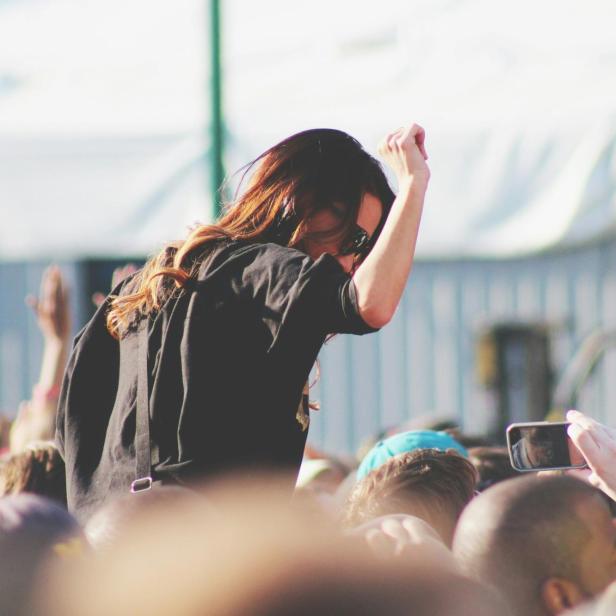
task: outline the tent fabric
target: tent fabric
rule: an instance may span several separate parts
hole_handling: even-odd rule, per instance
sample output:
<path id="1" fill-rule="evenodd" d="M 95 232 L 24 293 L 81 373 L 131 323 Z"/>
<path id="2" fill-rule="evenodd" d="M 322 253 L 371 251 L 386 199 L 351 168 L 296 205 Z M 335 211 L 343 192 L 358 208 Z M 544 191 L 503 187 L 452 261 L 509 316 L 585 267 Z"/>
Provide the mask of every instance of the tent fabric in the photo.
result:
<path id="1" fill-rule="evenodd" d="M 228 135 L 227 170 L 235 170 L 271 144 L 296 131 L 317 126 L 339 127 L 358 137 L 372 153 L 383 133 L 416 118 L 427 128 L 432 177 L 418 247 L 419 256 L 427 258 L 489 257 L 504 258 L 585 243 L 613 232 L 616 220 L 616 39 L 613 35 L 612 0 L 555 0 L 500 3 L 489 0 L 391 0 L 376 7 L 366 0 L 296 4 L 265 0 L 257 4 L 226 0 L 223 7 L 224 109 Z M 189 224 L 211 220 L 212 206 L 208 181 L 207 16 L 201 0 L 154 4 L 139 0 L 93 0 L 85 4 L 69 0 L 6 0 L 0 3 L 0 259 L 71 258 L 149 254 L 167 240 L 183 236 Z"/>
<path id="2" fill-rule="evenodd" d="M 132 256 L 149 254 L 167 240 L 184 237 L 188 226 L 198 221 L 209 220 L 206 170 L 204 164 L 202 139 L 179 137 L 167 137 L 96 139 L 0 139 L 0 185 L 2 189 L 2 224 L 0 228 L 0 259 L 54 258 L 71 259 L 102 256 Z"/>

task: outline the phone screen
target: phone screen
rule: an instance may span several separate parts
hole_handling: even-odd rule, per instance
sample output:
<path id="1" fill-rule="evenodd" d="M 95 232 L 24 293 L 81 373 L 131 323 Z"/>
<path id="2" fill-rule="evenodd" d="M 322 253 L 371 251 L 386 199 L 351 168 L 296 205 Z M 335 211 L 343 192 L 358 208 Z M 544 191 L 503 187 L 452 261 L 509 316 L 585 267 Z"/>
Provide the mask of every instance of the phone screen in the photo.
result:
<path id="1" fill-rule="evenodd" d="M 513 466 L 520 470 L 532 470 L 556 468 L 578 467 L 586 465 L 583 457 L 568 437 L 566 430 L 569 424 L 565 423 L 554 423 L 551 424 L 512 425 L 508 432 L 509 447 Z"/>

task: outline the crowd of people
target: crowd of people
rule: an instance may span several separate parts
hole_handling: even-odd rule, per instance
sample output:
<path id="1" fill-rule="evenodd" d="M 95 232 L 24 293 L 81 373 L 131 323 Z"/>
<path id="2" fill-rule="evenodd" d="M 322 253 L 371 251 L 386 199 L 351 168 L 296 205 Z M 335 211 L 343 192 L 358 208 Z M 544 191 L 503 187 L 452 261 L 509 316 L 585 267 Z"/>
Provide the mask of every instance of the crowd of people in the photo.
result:
<path id="1" fill-rule="evenodd" d="M 371 333 L 388 322 L 406 282 L 413 256 L 399 263 L 400 244 L 416 239 L 426 177 L 423 131 L 415 126 L 390 133 L 381 149 L 402 187 L 394 199 L 378 166 L 348 136 L 332 131 L 304 133 L 266 151 L 243 199 L 218 225 L 196 229 L 188 244 L 169 246 L 140 272 L 130 267 L 115 277 L 113 295 L 97 297 L 98 310 L 69 351 L 71 324 L 67 288 L 59 267 L 50 267 L 44 274 L 39 297 L 29 299 L 45 342 L 41 373 L 30 400 L 22 404 L 3 441 L 0 462 L 0 615 L 134 615 L 291 616 L 330 614 L 410 616 L 507 616 L 599 615 L 616 613 L 616 431 L 575 410 L 567 412 L 568 435 L 588 467 L 568 472 L 519 473 L 512 468 L 506 448 L 486 438 L 469 437 L 455 425 L 394 426 L 353 457 L 303 446 L 311 406 L 303 383 L 326 333 Z M 287 395 L 273 396 L 267 370 L 283 369 L 299 339 L 302 362 Z M 265 344 L 271 365 L 255 366 L 260 380 L 244 375 L 231 390 L 223 370 L 241 371 Z M 324 156 L 329 146 L 348 167 L 319 171 L 318 182 L 306 183 L 315 167 L 311 152 Z M 223 415 L 223 395 L 235 401 L 262 400 L 248 413 Z M 201 360 L 223 384 L 198 382 Z M 196 339 L 215 351 L 218 370 L 208 355 L 194 350 Z M 204 242 L 213 242 L 212 258 L 199 257 Z M 280 415 L 297 390 L 301 403 Z M 317 198 L 336 207 L 317 209 L 309 203 Z M 209 424 L 194 420 L 195 409 L 201 409 Z M 145 399 L 145 434 L 141 433 L 141 404 Z M 171 419 L 160 412 L 177 404 Z M 340 177 L 351 178 L 344 191 L 338 184 Z M 375 309 L 375 297 L 387 307 Z M 198 320 L 207 313 L 208 327 Z M 382 270 L 392 275 L 384 284 Z"/>
<path id="2" fill-rule="evenodd" d="M 81 524 L 67 510 L 64 464 L 53 441 L 54 404 L 59 392 L 62 365 L 67 355 L 68 291 L 58 267 L 45 271 L 39 300 L 32 301 L 44 340 L 43 369 L 30 401 L 23 403 L 5 441 L 0 467 L 0 569 L 0 614 L 273 614 L 479 614 L 543 616 L 567 613 L 601 615 L 616 611 L 616 470 L 616 432 L 577 412 L 569 412 L 570 436 L 587 458 L 590 469 L 563 474 L 517 473 L 511 466 L 506 448 L 462 433 L 451 423 L 408 429 L 408 424 L 390 429 L 384 438 L 360 451 L 356 460 L 306 448 L 293 499 L 289 499 L 277 474 L 235 475 L 190 490 L 179 486 L 159 486 L 141 494 L 124 493 L 109 500 Z"/>

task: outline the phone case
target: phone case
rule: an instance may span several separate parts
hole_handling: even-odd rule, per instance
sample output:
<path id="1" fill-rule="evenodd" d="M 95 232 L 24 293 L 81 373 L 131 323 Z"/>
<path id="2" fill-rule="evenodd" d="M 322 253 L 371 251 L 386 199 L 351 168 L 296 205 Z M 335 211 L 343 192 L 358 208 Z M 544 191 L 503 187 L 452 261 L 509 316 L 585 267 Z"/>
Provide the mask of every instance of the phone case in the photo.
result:
<path id="1" fill-rule="evenodd" d="M 511 434 L 514 429 L 547 426 L 568 426 L 570 422 L 554 422 L 543 421 L 539 422 L 527 422 L 515 423 L 508 426 L 506 432 L 507 446 L 511 465 L 517 472 L 534 472 L 550 470 L 559 470 L 580 469 L 587 468 L 587 464 L 576 465 L 572 464 L 564 466 L 537 466 L 530 468 L 522 468 L 516 464 L 514 453 L 514 445 L 512 442 Z"/>

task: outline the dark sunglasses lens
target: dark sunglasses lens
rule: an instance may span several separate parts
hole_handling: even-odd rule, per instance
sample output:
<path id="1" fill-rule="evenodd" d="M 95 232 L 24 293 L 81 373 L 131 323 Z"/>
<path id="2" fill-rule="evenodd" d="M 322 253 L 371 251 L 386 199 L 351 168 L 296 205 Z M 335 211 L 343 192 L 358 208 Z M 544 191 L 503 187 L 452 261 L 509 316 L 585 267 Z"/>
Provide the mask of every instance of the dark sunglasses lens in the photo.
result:
<path id="1" fill-rule="evenodd" d="M 367 251 L 370 243 L 370 239 L 366 231 L 358 226 L 349 240 L 343 247 L 340 254 L 345 255 L 355 254 L 361 256 Z"/>

